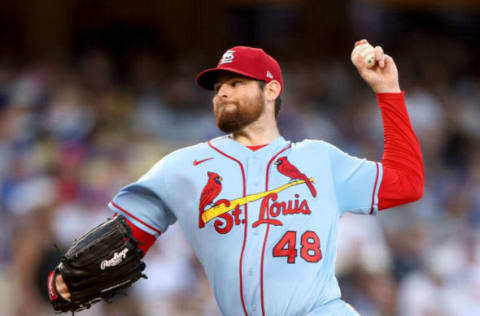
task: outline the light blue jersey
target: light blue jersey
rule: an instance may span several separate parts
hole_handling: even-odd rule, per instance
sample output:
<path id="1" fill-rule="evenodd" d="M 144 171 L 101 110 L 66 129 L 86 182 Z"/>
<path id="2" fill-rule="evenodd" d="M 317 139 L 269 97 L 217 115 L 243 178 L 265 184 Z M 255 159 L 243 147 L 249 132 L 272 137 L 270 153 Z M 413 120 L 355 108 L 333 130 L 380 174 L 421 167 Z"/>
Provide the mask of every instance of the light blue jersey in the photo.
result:
<path id="1" fill-rule="evenodd" d="M 170 225 L 178 221 L 203 266 L 216 298 L 219 308 L 224 315 L 319 315 L 328 310 L 334 315 L 357 315 L 354 311 L 340 300 L 340 291 L 335 275 L 336 244 L 338 221 L 345 211 L 366 214 L 377 214 L 378 192 L 382 177 L 382 164 L 350 156 L 326 142 L 309 140 L 293 144 L 281 137 L 255 152 L 226 136 L 193 146 L 178 150 L 164 157 L 146 174 L 136 182 L 123 188 L 109 204 L 111 209 L 126 216 L 142 229 L 154 235 L 165 232 Z"/>

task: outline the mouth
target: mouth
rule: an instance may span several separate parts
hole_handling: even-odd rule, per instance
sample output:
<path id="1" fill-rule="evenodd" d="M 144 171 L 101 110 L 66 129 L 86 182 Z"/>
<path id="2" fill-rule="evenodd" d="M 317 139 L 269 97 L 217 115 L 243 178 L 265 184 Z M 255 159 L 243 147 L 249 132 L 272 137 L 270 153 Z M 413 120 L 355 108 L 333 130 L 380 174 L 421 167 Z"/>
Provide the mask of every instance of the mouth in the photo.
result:
<path id="1" fill-rule="evenodd" d="M 220 108 L 228 106 L 232 106 L 232 105 L 236 106 L 236 104 L 235 100 L 231 99 L 219 99 L 218 101 L 217 99 L 216 105 Z"/>
<path id="2" fill-rule="evenodd" d="M 222 117 L 226 115 L 233 115 L 237 113 L 237 106 L 233 103 L 221 103 L 223 104 L 218 104 L 218 106 L 215 112 L 215 115 L 218 117 Z"/>
<path id="3" fill-rule="evenodd" d="M 219 108 L 224 109 L 232 108 L 236 108 L 236 104 L 232 102 L 227 102 L 219 104 Z"/>

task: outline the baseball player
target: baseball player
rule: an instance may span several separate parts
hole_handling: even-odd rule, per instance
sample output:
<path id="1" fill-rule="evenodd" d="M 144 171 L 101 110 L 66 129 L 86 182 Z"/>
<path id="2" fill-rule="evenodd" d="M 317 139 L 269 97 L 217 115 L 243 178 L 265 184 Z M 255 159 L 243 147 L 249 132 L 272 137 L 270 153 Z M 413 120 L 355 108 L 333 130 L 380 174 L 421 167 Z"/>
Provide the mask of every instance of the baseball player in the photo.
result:
<path id="1" fill-rule="evenodd" d="M 318 140 L 309 140 L 293 143 L 280 136 L 276 118 L 284 85 L 279 64 L 262 49 L 238 46 L 225 51 L 216 68 L 205 70 L 196 76 L 198 86 L 214 91 L 213 110 L 218 127 L 228 135 L 175 151 L 163 158 L 136 182 L 126 186 L 109 202 L 109 207 L 126 221 L 143 254 L 175 222 L 179 222 L 205 271 L 221 312 L 225 315 L 359 315 L 356 311 L 341 299 L 341 292 L 335 276 L 336 243 L 338 222 L 345 212 L 375 215 L 381 210 L 417 200 L 422 197 L 424 184 L 423 162 L 419 144 L 409 120 L 403 93 L 399 86 L 397 69 L 393 59 L 384 53 L 381 47 L 375 47 L 376 66 L 368 69 L 361 56 L 356 64 L 360 75 L 376 94 L 384 125 L 384 154 L 381 163 L 350 156 L 331 144 Z M 75 297 L 66 278 L 67 273 L 57 268 L 49 280 L 49 291 L 54 300 L 74 301 Z M 125 250 L 121 256 L 117 253 L 102 266 L 111 267 L 129 256 Z M 368 43 L 364 39 L 354 45 Z"/>

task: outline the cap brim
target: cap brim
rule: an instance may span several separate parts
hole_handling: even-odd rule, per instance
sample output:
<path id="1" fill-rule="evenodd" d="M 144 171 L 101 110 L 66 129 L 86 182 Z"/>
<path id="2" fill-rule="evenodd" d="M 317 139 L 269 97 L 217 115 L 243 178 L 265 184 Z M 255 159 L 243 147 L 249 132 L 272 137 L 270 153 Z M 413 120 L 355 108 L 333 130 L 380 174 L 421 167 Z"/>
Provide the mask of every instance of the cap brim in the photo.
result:
<path id="1" fill-rule="evenodd" d="M 239 71 L 235 69 L 230 69 L 226 67 L 221 68 L 213 68 L 205 70 L 199 73 L 196 77 L 196 84 L 201 87 L 205 89 L 213 91 L 214 89 L 214 85 L 216 81 L 219 74 L 227 72 L 241 75 L 250 78 L 260 80 L 263 78 L 257 78 L 245 72 Z"/>

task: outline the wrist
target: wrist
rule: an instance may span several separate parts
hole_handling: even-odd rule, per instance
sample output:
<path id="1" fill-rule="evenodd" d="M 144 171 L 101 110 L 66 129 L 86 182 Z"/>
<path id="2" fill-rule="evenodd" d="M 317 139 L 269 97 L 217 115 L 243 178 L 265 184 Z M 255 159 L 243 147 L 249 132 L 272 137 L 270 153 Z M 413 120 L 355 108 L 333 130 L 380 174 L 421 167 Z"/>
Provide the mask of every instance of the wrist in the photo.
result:
<path id="1" fill-rule="evenodd" d="M 402 91 L 399 86 L 398 83 L 397 85 L 385 86 L 380 86 L 372 87 L 373 91 L 377 94 L 388 93 L 401 93 Z"/>
<path id="2" fill-rule="evenodd" d="M 384 99 L 391 99 L 404 98 L 405 94 L 405 91 L 401 90 L 400 92 L 384 92 L 376 93 L 377 98 Z"/>
<path id="3" fill-rule="evenodd" d="M 389 107 L 389 105 L 394 104 L 401 104 L 405 105 L 405 93 L 406 92 L 402 91 L 399 93 L 377 93 L 376 96 L 379 108 L 382 109 L 385 107 Z"/>

